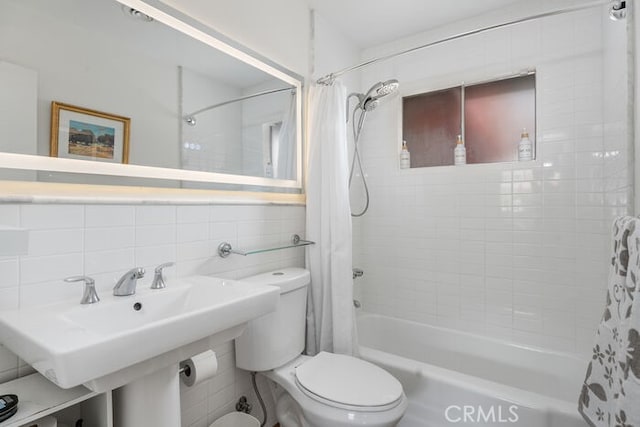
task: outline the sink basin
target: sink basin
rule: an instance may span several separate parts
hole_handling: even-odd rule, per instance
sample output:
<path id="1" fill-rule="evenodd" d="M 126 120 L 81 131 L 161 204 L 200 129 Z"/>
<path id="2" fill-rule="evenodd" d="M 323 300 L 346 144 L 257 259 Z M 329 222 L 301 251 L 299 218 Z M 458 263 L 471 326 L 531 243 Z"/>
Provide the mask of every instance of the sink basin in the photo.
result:
<path id="1" fill-rule="evenodd" d="M 72 323 L 75 327 L 79 327 L 88 332 L 100 335 L 108 335 L 144 327 L 169 318 L 174 318 L 186 312 L 189 299 L 193 299 L 194 287 L 185 284 L 175 287 L 152 291 L 148 289 L 142 290 L 135 295 L 127 297 L 118 297 L 112 296 L 102 299 L 99 304 L 85 305 L 72 304 L 70 309 L 60 312 L 59 316 L 66 322 Z M 204 296 L 201 301 L 211 300 L 212 296 L 208 298 Z M 204 290 L 213 291 L 213 287 Z"/>
<path id="2" fill-rule="evenodd" d="M 225 335 L 226 341 L 239 335 L 248 321 L 275 310 L 279 297 L 279 288 L 205 276 L 191 276 L 170 281 L 165 289 L 155 290 L 139 288 L 135 295 L 120 297 L 102 295 L 99 304 L 81 305 L 77 300 L 50 305 L 0 313 L 0 342 L 61 388 L 70 388 L 84 383 L 93 389 L 105 388 L 91 383 L 98 379 L 108 379 L 102 382 L 113 388 L 131 381 L 136 374 L 143 375 L 177 362 L 192 355 L 178 349 L 208 337 L 228 331 L 233 333 Z"/>

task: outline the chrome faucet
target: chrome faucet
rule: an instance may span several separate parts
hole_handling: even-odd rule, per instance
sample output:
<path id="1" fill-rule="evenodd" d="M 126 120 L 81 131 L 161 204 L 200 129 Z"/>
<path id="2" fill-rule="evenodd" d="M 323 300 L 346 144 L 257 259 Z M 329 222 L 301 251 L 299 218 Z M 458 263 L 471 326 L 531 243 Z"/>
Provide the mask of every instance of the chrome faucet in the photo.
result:
<path id="1" fill-rule="evenodd" d="M 118 281 L 113 289 L 113 296 L 126 296 L 135 294 L 136 290 L 137 280 L 144 277 L 145 271 L 143 268 L 134 268 L 125 273 Z"/>

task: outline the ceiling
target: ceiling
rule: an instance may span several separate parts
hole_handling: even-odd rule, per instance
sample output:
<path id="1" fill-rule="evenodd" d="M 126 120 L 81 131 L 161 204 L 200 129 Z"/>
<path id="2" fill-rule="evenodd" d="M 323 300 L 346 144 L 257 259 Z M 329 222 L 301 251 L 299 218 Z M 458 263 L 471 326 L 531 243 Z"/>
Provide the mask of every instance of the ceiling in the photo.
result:
<path id="1" fill-rule="evenodd" d="M 515 3 L 533 1 L 531 0 L 394 0 L 309 0 L 310 6 L 316 10 L 323 18 L 330 22 L 361 49 L 368 48 L 421 32 L 485 13 Z"/>

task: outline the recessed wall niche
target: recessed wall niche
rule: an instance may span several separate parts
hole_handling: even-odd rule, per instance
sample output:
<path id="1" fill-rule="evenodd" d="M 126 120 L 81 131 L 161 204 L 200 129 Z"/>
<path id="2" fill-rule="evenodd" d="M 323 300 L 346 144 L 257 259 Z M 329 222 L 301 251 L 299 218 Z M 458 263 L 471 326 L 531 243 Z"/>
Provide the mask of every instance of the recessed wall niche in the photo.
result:
<path id="1" fill-rule="evenodd" d="M 528 132 L 529 138 L 534 144 L 534 159 L 535 157 L 535 114 L 536 106 L 535 83 L 535 73 L 477 84 L 456 86 L 451 88 L 403 97 L 403 107 L 402 116 L 403 126 L 402 139 L 406 142 L 411 155 L 411 168 L 453 165 L 457 135 L 463 135 L 465 142 L 467 164 L 517 161 L 518 143 L 524 128 Z"/>

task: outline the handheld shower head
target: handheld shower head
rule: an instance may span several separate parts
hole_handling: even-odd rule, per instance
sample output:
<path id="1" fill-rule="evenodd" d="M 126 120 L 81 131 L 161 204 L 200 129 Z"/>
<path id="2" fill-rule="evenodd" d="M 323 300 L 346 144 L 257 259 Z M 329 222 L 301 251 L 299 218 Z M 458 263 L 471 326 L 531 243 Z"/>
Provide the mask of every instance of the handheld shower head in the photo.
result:
<path id="1" fill-rule="evenodd" d="M 349 120 L 349 101 L 352 97 L 356 97 L 358 99 L 358 103 L 356 104 L 355 109 L 359 108 L 366 112 L 369 112 L 375 109 L 380 104 L 380 99 L 397 91 L 399 87 L 399 82 L 395 79 L 391 79 L 384 82 L 379 82 L 373 85 L 365 94 L 359 93 L 351 93 L 347 98 L 346 104 L 347 106 L 347 123 Z"/>
<path id="2" fill-rule="evenodd" d="M 362 109 L 366 111 L 370 111 L 374 110 L 378 106 L 380 102 L 378 99 L 370 97 L 366 97 L 368 98 L 364 98 L 363 102 L 360 105 Z"/>
<path id="3" fill-rule="evenodd" d="M 351 213 L 351 217 L 359 217 L 365 214 L 369 207 L 370 196 L 359 152 L 358 143 L 367 113 L 375 109 L 379 104 L 382 98 L 397 92 L 399 85 L 398 80 L 393 79 L 382 82 L 379 82 L 372 86 L 365 94 L 359 93 L 353 93 L 349 94 L 346 100 L 347 122 L 349 121 L 349 102 L 352 97 L 356 97 L 358 102 L 352 111 L 352 123 L 354 147 L 349 176 L 349 189 L 353 180 L 356 164 L 359 169 L 366 199 L 364 209 L 357 213 Z M 355 116 L 360 108 L 359 117 Z"/>
<path id="4" fill-rule="evenodd" d="M 398 90 L 399 84 L 398 80 L 394 79 L 391 79 L 384 82 L 379 82 L 372 86 L 369 90 L 360 100 L 359 106 L 366 111 L 371 111 L 377 107 L 381 98 L 394 93 Z"/>

